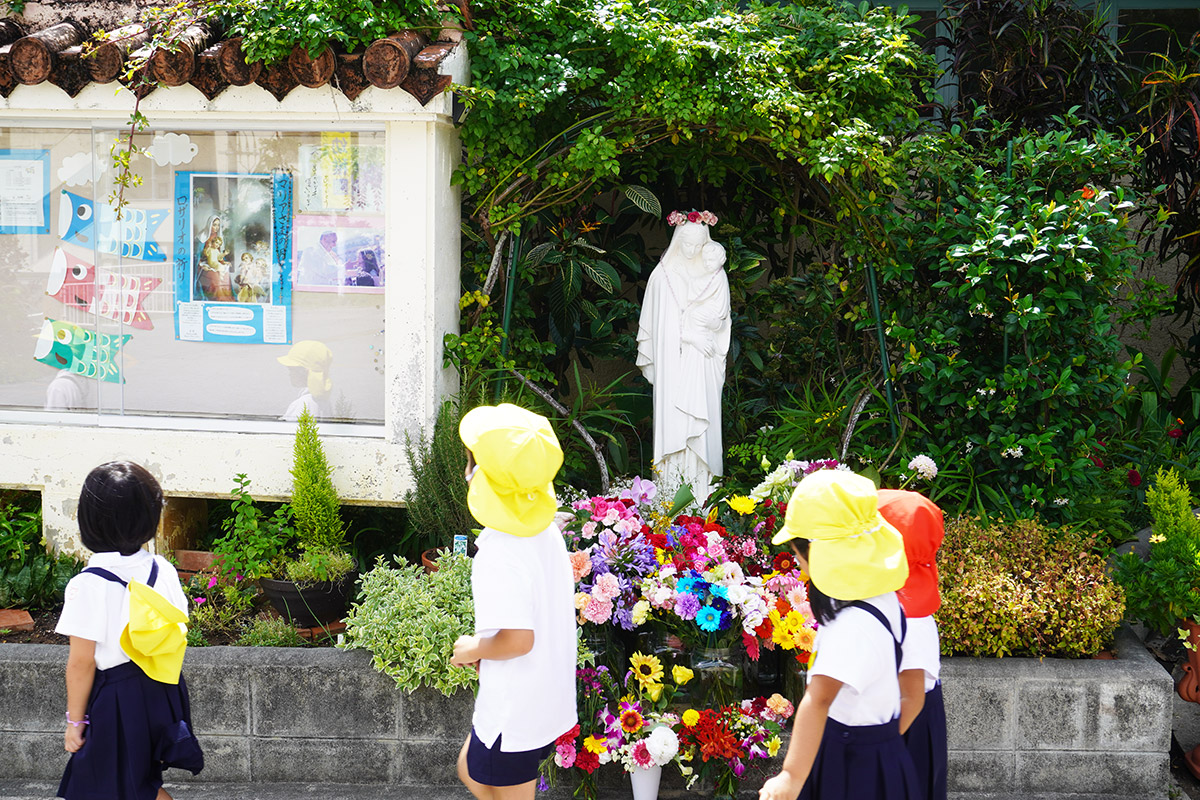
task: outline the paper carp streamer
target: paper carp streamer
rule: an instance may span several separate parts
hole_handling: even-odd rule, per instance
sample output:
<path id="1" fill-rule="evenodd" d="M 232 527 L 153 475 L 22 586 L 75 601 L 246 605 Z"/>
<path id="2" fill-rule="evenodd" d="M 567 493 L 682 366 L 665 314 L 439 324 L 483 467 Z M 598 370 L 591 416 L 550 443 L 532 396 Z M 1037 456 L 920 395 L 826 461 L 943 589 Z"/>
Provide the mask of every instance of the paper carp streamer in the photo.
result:
<path id="1" fill-rule="evenodd" d="M 158 227 L 170 216 L 167 210 L 147 210 L 125 207 L 121 221 L 116 219 L 116 210 L 106 204 L 100 206 L 97 213 L 91 200 L 64 190 L 60 199 L 59 220 L 59 234 L 62 241 L 92 248 L 94 236 L 99 240 L 95 246 L 100 252 L 120 255 L 124 257 L 150 261 L 166 261 L 166 254 L 161 251 L 154 237 Z"/>
<path id="2" fill-rule="evenodd" d="M 68 254 L 61 248 L 56 248 L 45 292 L 66 305 L 144 330 L 153 330 L 153 323 L 143 308 L 145 297 L 161 283 L 161 278 L 120 275 L 107 270 L 98 270 L 91 264 Z M 98 308 L 96 301 L 98 293 L 99 299 Z"/>
<path id="3" fill-rule="evenodd" d="M 124 383 L 120 374 L 118 356 L 123 345 L 132 337 L 128 334 L 112 335 L 95 332 L 67 322 L 45 319 L 37 341 L 34 357 L 39 362 L 86 377 L 114 383 Z"/>

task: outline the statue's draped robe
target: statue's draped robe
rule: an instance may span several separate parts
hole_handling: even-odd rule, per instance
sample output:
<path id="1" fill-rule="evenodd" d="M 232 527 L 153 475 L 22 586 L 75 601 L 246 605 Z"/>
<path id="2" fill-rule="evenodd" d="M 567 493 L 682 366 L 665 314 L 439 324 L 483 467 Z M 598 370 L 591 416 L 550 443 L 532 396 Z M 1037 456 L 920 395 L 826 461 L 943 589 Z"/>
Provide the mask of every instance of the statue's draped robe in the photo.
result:
<path id="1" fill-rule="evenodd" d="M 724 474 L 721 423 L 721 398 L 731 331 L 728 280 L 724 270 L 695 277 L 680 269 L 671 270 L 661 261 L 649 277 L 639 323 L 637 365 L 653 387 L 654 431 L 654 462 L 662 476 L 690 483 L 696 497 L 703 502 L 711 488 L 711 477 Z M 695 345 L 681 341 L 686 327 L 698 326 L 697 311 L 721 321 L 714 332 L 714 353 L 707 357 Z"/>

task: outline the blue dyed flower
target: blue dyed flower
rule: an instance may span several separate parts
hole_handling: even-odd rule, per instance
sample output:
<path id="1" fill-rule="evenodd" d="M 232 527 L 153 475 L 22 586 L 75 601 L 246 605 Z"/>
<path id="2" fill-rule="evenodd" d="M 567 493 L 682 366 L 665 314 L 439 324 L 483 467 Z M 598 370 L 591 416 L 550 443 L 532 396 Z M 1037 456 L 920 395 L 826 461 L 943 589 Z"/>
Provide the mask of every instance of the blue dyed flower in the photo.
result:
<path id="1" fill-rule="evenodd" d="M 696 615 L 696 624 L 703 630 L 707 632 L 715 632 L 719 629 L 721 620 L 721 612 L 714 608 L 710 605 L 706 605 L 699 610 Z"/>
<path id="2" fill-rule="evenodd" d="M 716 597 L 726 600 L 728 597 L 728 587 L 716 584 L 710 584 L 708 588 L 711 593 Z"/>

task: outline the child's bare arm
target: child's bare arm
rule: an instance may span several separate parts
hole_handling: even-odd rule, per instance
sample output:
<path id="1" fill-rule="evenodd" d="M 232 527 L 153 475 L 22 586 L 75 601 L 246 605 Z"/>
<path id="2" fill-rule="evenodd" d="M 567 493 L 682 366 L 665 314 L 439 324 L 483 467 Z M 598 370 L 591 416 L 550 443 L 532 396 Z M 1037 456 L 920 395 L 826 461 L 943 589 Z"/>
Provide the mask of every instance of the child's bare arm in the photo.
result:
<path id="1" fill-rule="evenodd" d="M 806 781 L 814 763 L 822 738 L 830 707 L 843 683 L 827 675 L 816 675 L 810 680 L 795 716 L 793 733 L 780 773 L 768 780 L 759 791 L 760 800 L 793 800 L 798 796 Z"/>
<path id="2" fill-rule="evenodd" d="M 79 722 L 84 720 L 95 674 L 95 642 L 87 639 L 71 636 L 66 672 L 67 704 L 68 719 Z M 83 743 L 85 734 L 85 726 L 67 724 L 65 733 L 64 746 L 67 751 L 73 753 L 79 750 Z"/>
<path id="3" fill-rule="evenodd" d="M 899 673 L 899 679 L 901 698 L 900 733 L 905 734 L 922 709 L 925 697 L 924 684 L 924 677 L 925 673 L 923 669 L 908 669 Z"/>
<path id="4" fill-rule="evenodd" d="M 525 655 L 532 650 L 535 638 L 533 630 L 523 629 L 502 629 L 490 636 L 460 636 L 455 643 L 451 664 L 458 666 L 466 666 L 482 660 L 507 660 Z"/>

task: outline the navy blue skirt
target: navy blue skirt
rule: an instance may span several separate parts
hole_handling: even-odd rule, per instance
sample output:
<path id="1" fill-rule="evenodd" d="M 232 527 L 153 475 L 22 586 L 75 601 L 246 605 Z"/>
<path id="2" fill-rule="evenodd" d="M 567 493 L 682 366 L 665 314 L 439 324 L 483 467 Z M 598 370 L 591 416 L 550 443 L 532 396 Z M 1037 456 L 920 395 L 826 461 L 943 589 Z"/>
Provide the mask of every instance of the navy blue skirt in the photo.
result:
<path id="1" fill-rule="evenodd" d="M 170 765 L 185 768 L 196 774 L 203 768 L 203 755 L 192 731 L 188 692 L 182 676 L 178 685 L 160 683 L 150 679 L 135 663 L 130 662 L 105 670 L 97 670 L 87 707 L 89 721 L 83 746 L 69 759 L 56 796 L 68 800 L 154 800 L 163 782 L 163 770 Z"/>
<path id="2" fill-rule="evenodd" d="M 921 795 L 912 761 L 900 735 L 898 718 L 880 725 L 864 726 L 848 726 L 828 718 L 813 768 L 799 796 L 800 800 L 921 800 Z"/>
<path id="3" fill-rule="evenodd" d="M 903 737 L 916 769 L 918 782 L 927 800 L 947 800 L 947 730 L 942 689 L 940 681 L 934 688 L 925 693 L 924 707 Z"/>

